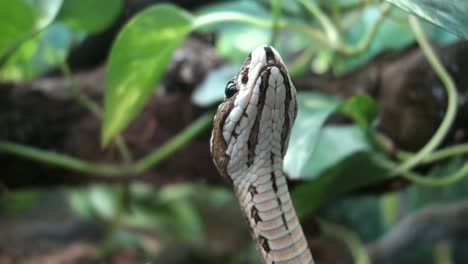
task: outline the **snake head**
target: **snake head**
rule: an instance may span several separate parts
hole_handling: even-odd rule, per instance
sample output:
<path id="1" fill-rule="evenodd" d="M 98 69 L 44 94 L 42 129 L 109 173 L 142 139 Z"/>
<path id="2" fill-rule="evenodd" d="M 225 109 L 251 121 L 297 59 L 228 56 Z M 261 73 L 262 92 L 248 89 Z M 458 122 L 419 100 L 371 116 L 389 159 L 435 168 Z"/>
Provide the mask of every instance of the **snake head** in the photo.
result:
<path id="1" fill-rule="evenodd" d="M 263 45 L 256 48 L 249 54 L 239 72 L 226 84 L 224 101 L 219 106 L 215 117 L 211 140 L 211 151 L 214 162 L 221 175 L 232 181 L 251 167 L 261 167 L 261 163 L 273 159 L 280 159 L 280 165 L 287 149 L 290 131 L 293 125 L 297 112 L 296 91 L 280 55 L 273 47 Z"/>

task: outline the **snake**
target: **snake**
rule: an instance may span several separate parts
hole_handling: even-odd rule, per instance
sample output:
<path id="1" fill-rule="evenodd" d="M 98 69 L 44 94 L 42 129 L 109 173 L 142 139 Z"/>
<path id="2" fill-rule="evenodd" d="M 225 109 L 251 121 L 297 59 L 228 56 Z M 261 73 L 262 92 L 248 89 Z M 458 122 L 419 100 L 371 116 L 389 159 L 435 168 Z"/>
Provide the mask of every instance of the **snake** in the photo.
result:
<path id="1" fill-rule="evenodd" d="M 295 211 L 288 189 L 287 181 L 282 169 L 290 135 L 297 113 L 296 89 L 292 82 L 287 69 L 279 53 L 272 46 L 262 45 L 252 50 L 245 60 L 240 70 L 226 85 L 224 100 L 219 106 L 215 115 L 210 142 L 211 154 L 215 165 L 220 174 L 232 184 L 244 216 L 247 221 L 259 255 L 264 264 L 290 263 L 295 264 L 314 263 L 307 241 Z"/>

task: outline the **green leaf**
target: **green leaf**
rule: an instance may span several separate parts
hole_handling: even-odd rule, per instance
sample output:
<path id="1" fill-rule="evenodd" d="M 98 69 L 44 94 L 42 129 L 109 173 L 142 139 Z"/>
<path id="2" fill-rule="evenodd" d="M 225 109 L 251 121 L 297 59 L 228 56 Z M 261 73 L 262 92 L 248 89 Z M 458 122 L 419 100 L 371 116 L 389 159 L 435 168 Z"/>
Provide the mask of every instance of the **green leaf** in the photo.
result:
<path id="1" fill-rule="evenodd" d="M 298 178 L 311 180 L 309 182 L 296 188 L 293 195 L 298 213 L 304 215 L 317 209 L 325 202 L 354 189 L 386 178 L 385 169 L 380 167 L 373 157 L 380 154 L 374 150 L 368 131 L 377 114 L 377 106 L 373 99 L 366 95 L 357 95 L 343 102 L 331 96 L 322 94 L 310 93 L 298 93 L 298 115 L 291 136 L 288 150 L 284 162 L 284 169 L 290 178 Z M 348 125 L 331 125 L 323 126 L 329 116 L 337 111 L 351 117 L 358 124 Z"/>
<path id="2" fill-rule="evenodd" d="M 12 192 L 7 193 L 0 198 L 0 210 L 3 214 L 4 212 L 11 213 L 20 213 L 24 211 L 33 207 L 39 199 L 41 195 L 41 192 L 37 190 L 32 189 L 30 190 L 24 190 Z"/>
<path id="3" fill-rule="evenodd" d="M 34 9 L 26 3 L 22 1 L 4 1 L 6 0 L 0 2 L 0 57 L 3 56 L 4 52 L 12 45 L 26 34 L 31 31 L 34 27 L 35 23 L 35 18 L 36 14 Z"/>
<path id="4" fill-rule="evenodd" d="M 113 219 L 117 217 L 117 213 L 119 205 L 119 191 L 114 188 L 110 188 L 107 186 L 91 186 L 87 195 L 89 197 L 89 201 L 96 215 L 103 219 Z"/>
<path id="5" fill-rule="evenodd" d="M 296 210 L 299 216 L 304 216 L 317 210 L 320 206 L 329 201 L 357 188 L 365 186 L 388 178 L 385 169 L 380 167 L 373 160 L 373 155 L 380 155 L 376 153 L 372 154 L 364 152 L 359 152 L 349 156 L 337 165 L 326 170 L 319 178 L 303 184 L 295 188 L 292 194 Z"/>
<path id="6" fill-rule="evenodd" d="M 339 100 L 331 96 L 319 93 L 301 92 L 303 93 L 298 93 L 298 113 L 290 138 L 288 151 L 284 159 L 284 170 L 292 178 L 300 178 L 310 176 L 310 172 L 306 168 L 308 164 L 310 164 L 311 153 L 313 153 L 320 136 L 321 127 L 329 116 L 339 106 L 340 102 Z"/>
<path id="7" fill-rule="evenodd" d="M 302 15 L 303 9 L 302 5 L 297 1 L 278 1 L 280 5 L 281 11 L 282 9 L 284 13 L 291 14 L 297 16 L 298 16 Z M 263 4 L 261 5 L 267 6 L 271 6 L 271 0 L 259 0 L 257 1 Z"/>
<path id="8" fill-rule="evenodd" d="M 379 26 L 368 47 L 361 53 L 357 55 L 343 57 L 337 56 L 335 62 L 334 66 L 338 72 L 346 72 L 362 64 L 378 54 L 386 50 L 393 50 L 400 49 L 415 41 L 414 35 L 406 19 L 397 19 L 394 17 L 401 17 L 405 18 L 406 13 L 400 9 L 394 8 L 391 12 L 393 19 L 389 18 L 385 18 Z M 351 45 L 358 43 L 368 30 L 371 25 L 375 23 L 381 12 L 378 7 L 374 5 L 369 5 L 362 11 L 357 10 L 352 13 L 358 16 L 358 20 L 351 25 L 344 33 L 344 40 Z M 432 40 L 445 44 L 456 40 L 455 36 L 429 23 L 423 23 L 424 30 L 430 36 Z M 389 36 L 399 36 L 394 38 L 389 38 Z"/>
<path id="9" fill-rule="evenodd" d="M 359 125 L 363 128 L 366 129 L 370 127 L 371 123 L 377 116 L 378 112 L 378 108 L 376 103 L 374 99 L 367 95 L 357 95 L 349 99 L 341 105 L 337 110 L 349 116 Z"/>
<path id="10" fill-rule="evenodd" d="M 106 29 L 118 16 L 122 7 L 122 0 L 101 0 L 97 1 L 93 0 L 66 0 L 57 18 L 57 19 L 61 20 L 75 30 L 85 31 L 89 33 L 95 33 Z"/>
<path id="11" fill-rule="evenodd" d="M 113 136 L 117 134 L 141 111 L 154 89 L 155 84 L 159 81 L 164 72 L 173 52 L 193 28 L 191 15 L 183 10 L 172 5 L 156 5 L 141 12 L 128 22 L 119 34 L 112 47 L 108 63 L 106 83 L 102 137 L 103 146 L 107 144 Z"/>
<path id="12" fill-rule="evenodd" d="M 194 104 L 198 106 L 205 107 L 212 105 L 224 99 L 224 92 L 227 82 L 238 72 L 241 67 L 241 64 L 226 64 L 214 70 L 210 71 L 202 82 L 202 83 L 198 85 L 192 95 L 191 99 Z"/>
<path id="13" fill-rule="evenodd" d="M 412 14 L 416 15 L 430 22 L 443 28 L 448 31 L 464 38 L 468 38 L 468 2 L 463 0 L 462 1 L 452 0 L 386 0 L 389 2 Z"/>
<path id="14" fill-rule="evenodd" d="M 160 202 L 165 203 L 169 203 L 178 200 L 190 197 L 194 193 L 194 189 L 193 185 L 189 184 L 176 184 L 174 185 L 167 186 L 164 188 L 159 190 L 158 194 L 158 198 Z"/>
<path id="15" fill-rule="evenodd" d="M 269 42 L 270 36 L 270 29 L 260 28 L 248 23 L 236 23 L 219 21 L 219 22 L 204 28 L 217 31 L 217 37 L 216 46 L 219 53 L 220 54 L 234 62 L 242 62 L 252 49 L 258 46 Z M 230 2 L 211 5 L 199 10 L 196 14 L 203 15 L 211 15 L 223 12 L 237 12 L 254 16 L 257 18 L 262 18 L 269 20 L 271 16 L 269 11 L 257 2 L 253 1 L 233 1 L 235 2 Z"/>
<path id="16" fill-rule="evenodd" d="M 201 242 L 203 238 L 203 227 L 202 220 L 200 214 L 196 209 L 193 203 L 188 199 L 184 200 L 173 201 L 170 205 L 171 210 L 173 214 L 172 221 L 178 222 L 175 228 L 181 235 L 184 240 L 192 242 Z"/>
<path id="17" fill-rule="evenodd" d="M 55 66 L 59 61 L 64 59 L 71 45 L 72 35 L 68 28 L 62 24 L 57 23 L 53 23 L 36 35 L 22 43 L 8 58 L 5 62 L 0 72 L 0 80 L 5 81 L 23 81 L 30 80 L 45 72 Z"/>
<path id="18" fill-rule="evenodd" d="M 68 197 L 71 208 L 79 215 L 82 217 L 90 218 L 94 216 L 102 220 L 110 220 L 116 217 L 119 209 L 119 204 L 122 190 L 113 186 L 96 185 L 86 188 L 72 189 L 68 191 Z"/>
<path id="19" fill-rule="evenodd" d="M 47 26 L 55 17 L 61 5 L 62 0 L 39 0 L 31 1 L 23 0 L 7 1 L 0 1 L 0 58 L 12 51 L 23 41 L 35 31 Z"/>
<path id="20" fill-rule="evenodd" d="M 269 42 L 270 36 L 270 30 L 268 29 L 255 27 L 249 24 L 242 24 L 238 23 L 236 24 L 232 24 L 223 28 L 218 34 L 218 37 L 216 43 L 217 49 L 220 54 L 232 61 L 242 62 L 245 58 L 254 48 L 258 46 Z"/>
<path id="21" fill-rule="evenodd" d="M 213 4 L 208 5 L 201 8 L 197 10 L 196 14 L 200 16 L 203 15 L 213 14 L 221 12 L 236 12 L 254 15 L 257 17 L 268 18 L 270 15 L 269 11 L 262 5 L 256 1 L 227 1 L 229 2 L 224 2 Z M 213 25 L 209 28 L 216 28 L 220 30 L 227 24 L 222 22 Z"/>
<path id="22" fill-rule="evenodd" d="M 94 214 L 92 205 L 89 198 L 88 191 L 84 189 L 69 189 L 71 190 L 67 191 L 68 202 L 72 210 L 79 216 L 85 218 L 92 218 L 93 214 Z"/>
<path id="23" fill-rule="evenodd" d="M 302 179 L 311 179 L 315 177 L 322 177 L 321 173 L 334 166 L 348 157 L 359 152 L 372 152 L 372 147 L 369 143 L 364 132 L 358 127 L 354 125 L 350 126 L 327 126 L 322 129 L 317 140 L 316 147 L 310 151 L 310 155 L 299 173 Z"/>
<path id="24" fill-rule="evenodd" d="M 377 115 L 377 107 L 373 99 L 366 95 L 358 95 L 353 97 L 342 103 L 337 99 L 327 95 L 315 93 L 299 93 L 298 98 L 298 115 L 291 134 L 288 151 L 284 160 L 284 169 L 290 178 L 312 179 L 319 176 L 322 172 L 338 163 L 350 155 L 362 151 L 372 151 L 372 147 L 365 131 Z M 361 128 L 354 126 L 330 126 L 322 127 L 327 118 L 334 112 L 341 112 L 348 115 L 355 120 Z"/>
<path id="25" fill-rule="evenodd" d="M 54 21 L 62 5 L 63 0 L 21 0 L 27 2 L 31 4 L 37 12 L 38 16 L 36 20 L 36 29 L 41 29 L 47 26 Z"/>

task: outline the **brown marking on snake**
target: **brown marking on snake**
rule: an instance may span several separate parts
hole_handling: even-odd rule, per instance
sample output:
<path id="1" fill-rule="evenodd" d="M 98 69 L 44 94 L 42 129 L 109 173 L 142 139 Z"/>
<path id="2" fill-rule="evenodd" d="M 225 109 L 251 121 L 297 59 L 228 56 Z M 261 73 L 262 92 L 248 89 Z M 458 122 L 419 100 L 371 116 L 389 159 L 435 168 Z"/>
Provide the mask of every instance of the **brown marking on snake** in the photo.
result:
<path id="1" fill-rule="evenodd" d="M 287 143 L 289 132 L 290 134 L 290 123 L 289 108 L 291 100 L 291 87 L 290 85 L 288 76 L 281 71 L 282 76 L 283 76 L 286 93 L 285 100 L 285 110 L 284 117 L 285 117 L 282 131 L 281 136 L 281 152 L 283 156 L 286 154 L 288 142 Z"/>
<path id="2" fill-rule="evenodd" d="M 251 218 L 254 219 L 255 223 L 261 222 L 262 220 L 260 216 L 259 217 L 259 212 L 257 208 L 254 206 L 253 206 L 250 213 L 251 214 Z"/>
<path id="3" fill-rule="evenodd" d="M 272 186 L 275 194 L 277 195 L 278 193 L 278 187 L 276 181 L 275 173 L 273 172 L 271 172 L 271 176 Z M 285 218 L 285 211 L 284 213 L 282 209 L 281 211 L 281 215 L 282 221 L 287 231 L 288 230 L 289 230 L 286 219 Z M 270 159 L 272 165 L 273 167 L 275 156 L 273 152 L 271 152 Z M 277 198 L 278 206 L 281 210 L 282 203 L 280 198 L 278 196 Z"/>
<path id="4" fill-rule="evenodd" d="M 272 187 L 275 193 L 277 193 L 278 189 L 277 183 L 276 182 L 276 178 L 274 172 L 271 172 L 271 178 L 270 178 L 272 182 Z"/>
<path id="5" fill-rule="evenodd" d="M 247 166 L 250 167 L 253 163 L 255 156 L 255 148 L 257 144 L 258 136 L 258 132 L 260 124 L 260 121 L 263 110 L 266 94 L 268 86 L 268 79 L 270 75 L 270 71 L 266 71 L 261 76 L 260 92 L 259 99 L 257 105 L 257 111 L 255 120 L 247 142 L 248 152 Z"/>
<path id="6" fill-rule="evenodd" d="M 269 247 L 268 241 L 264 236 L 260 235 L 259 235 L 258 239 L 259 243 L 265 251 L 267 253 L 269 253 L 271 250 L 270 245 Z"/>
<path id="7" fill-rule="evenodd" d="M 246 84 L 248 81 L 249 80 L 248 75 L 249 68 L 247 67 L 246 67 L 243 73 L 241 74 L 243 74 L 241 80 L 242 84 Z"/>
<path id="8" fill-rule="evenodd" d="M 266 47 L 265 45 L 264 50 L 266 54 L 266 58 L 267 64 L 271 65 L 272 64 L 276 64 L 276 58 L 273 51 L 272 51 L 271 47 L 267 46 Z"/>
<path id="9" fill-rule="evenodd" d="M 247 118 L 254 122 L 253 126 L 248 136 L 246 147 L 248 151 L 247 166 L 251 167 L 255 159 L 255 150 L 258 145 L 260 124 L 268 85 L 268 81 L 270 74 L 269 67 L 277 64 L 275 55 L 271 47 L 264 48 L 268 66 L 263 71 L 261 75 L 254 78 L 259 78 L 260 84 L 259 99 L 256 116 L 248 116 L 246 112 L 246 107 L 242 112 L 242 118 Z M 215 119 L 214 126 L 218 128 L 213 133 L 212 146 L 212 153 L 216 165 L 221 174 L 232 182 L 232 180 L 227 174 L 226 169 L 230 158 L 226 153 L 229 142 L 225 142 L 222 134 L 225 121 L 227 117 L 233 108 L 235 98 L 237 94 L 230 98 L 226 98 L 219 108 Z M 289 136 L 289 131 L 297 113 L 297 107 L 296 100 L 292 95 L 294 87 L 287 76 L 287 70 L 280 62 L 278 66 L 284 79 L 285 95 L 285 110 L 283 127 L 281 131 L 281 153 L 276 154 L 284 156 L 287 146 L 287 140 Z M 271 253 L 272 249 L 268 241 L 265 236 L 254 232 L 254 223 L 261 221 L 259 211 L 260 210 L 253 205 L 249 211 L 245 205 L 242 210 L 244 216 L 251 225 L 250 231 L 252 235 L 257 241 L 256 245 L 264 262 L 277 263 L 267 256 Z M 287 188 L 282 189 L 278 188 L 277 180 L 275 176 L 282 177 L 282 174 L 278 175 L 274 172 L 271 173 L 272 189 L 274 190 L 279 208 L 281 212 L 281 217 L 284 227 L 291 233 L 292 225 L 290 222 L 291 228 L 286 221 L 286 216 L 290 210 L 295 210 L 291 204 L 287 209 L 282 207 L 292 201 L 287 201 L 282 204 L 280 190 L 287 192 Z M 241 69 L 234 79 L 236 85 L 241 85 L 236 82 L 244 84 L 248 83 L 248 66 L 252 58 L 250 53 Z M 255 186 L 249 186 L 248 190 L 252 198 L 257 192 Z M 274 166 L 274 162 L 277 157 L 271 153 L 270 157 L 271 165 Z M 289 113 L 289 110 L 291 102 L 294 106 L 294 113 Z M 230 137 L 234 138 L 238 137 L 238 133 L 234 131 Z M 296 262 L 300 258 L 295 258 L 292 262 Z M 249 89 L 254 89 L 251 87 L 245 87 Z M 308 257 L 303 255 L 301 258 Z M 309 252 L 307 249 L 303 252 Z"/>
<path id="10" fill-rule="evenodd" d="M 256 224 L 261 221 L 262 221 L 261 217 L 259 216 L 259 212 L 255 205 L 251 208 L 250 214 L 252 219 L 253 218 Z M 255 186 L 251 185 L 250 185 L 248 189 L 248 191 L 250 194 L 252 198 L 257 194 L 258 194 L 258 192 Z"/>
<path id="11" fill-rule="evenodd" d="M 284 224 L 286 230 L 289 230 L 288 224 L 285 217 L 285 212 L 282 212 L 281 217 Z M 279 198 L 277 198 L 277 201 L 280 206 L 281 206 L 281 202 Z"/>
<path id="12" fill-rule="evenodd" d="M 257 194 L 258 194 L 258 191 L 257 191 L 255 186 L 251 185 L 250 184 L 248 191 L 251 195 L 252 197 Z"/>
<path id="13" fill-rule="evenodd" d="M 227 173 L 226 169 L 230 158 L 226 153 L 226 151 L 228 144 L 225 140 L 223 136 L 222 129 L 214 129 L 212 133 L 213 142 L 211 150 L 214 162 L 219 171 L 221 175 L 231 183 L 232 183 L 232 179 Z M 226 119 L 233 108 L 236 95 L 231 97 L 225 100 L 219 107 L 216 116 L 215 114 L 214 122 L 213 126 L 223 128 L 225 123 Z"/>

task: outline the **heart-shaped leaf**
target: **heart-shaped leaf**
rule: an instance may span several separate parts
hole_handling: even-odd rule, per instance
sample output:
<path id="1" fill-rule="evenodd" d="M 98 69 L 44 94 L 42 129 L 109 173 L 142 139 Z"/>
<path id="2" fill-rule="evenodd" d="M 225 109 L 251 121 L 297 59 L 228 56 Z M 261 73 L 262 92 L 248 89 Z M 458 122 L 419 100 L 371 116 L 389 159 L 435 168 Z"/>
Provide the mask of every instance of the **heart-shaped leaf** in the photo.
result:
<path id="1" fill-rule="evenodd" d="M 343 103 L 338 99 L 328 95 L 316 93 L 304 92 L 298 94 L 298 114 L 290 138 L 288 151 L 284 160 L 284 169 L 290 178 L 312 179 L 319 176 L 322 172 L 354 153 L 361 151 L 371 151 L 372 147 L 370 142 L 367 137 L 365 130 L 369 128 L 377 113 L 377 107 L 373 99 L 366 95 L 359 95 L 352 97 Z M 335 112 L 341 112 L 351 117 L 361 128 L 357 126 L 331 126 L 323 127 L 324 123 L 330 115 Z"/>
<path id="2" fill-rule="evenodd" d="M 156 5 L 141 12 L 127 23 L 117 37 L 113 45 L 108 62 L 106 84 L 103 127 L 102 132 L 102 142 L 105 146 L 112 137 L 119 133 L 145 105 L 154 89 L 155 84 L 159 81 L 164 72 L 174 50 L 178 47 L 189 32 L 193 29 L 192 16 L 185 11 L 173 5 L 162 4 Z"/>
<path id="3" fill-rule="evenodd" d="M 324 202 L 357 187 L 365 185 L 385 178 L 384 169 L 372 160 L 374 155 L 380 155 L 373 147 L 371 138 L 368 138 L 368 130 L 377 113 L 377 107 L 373 99 L 366 95 L 359 95 L 352 97 L 344 102 L 328 95 L 307 92 L 298 94 L 298 116 L 292 131 L 288 150 L 284 162 L 284 169 L 289 178 L 298 178 L 311 181 L 296 188 L 294 192 L 295 202 L 298 213 L 305 214 L 316 209 Z M 341 112 L 351 117 L 358 124 L 346 125 L 331 125 L 323 126 L 328 117 L 334 112 Z"/>
<path id="4" fill-rule="evenodd" d="M 339 106 L 337 110 L 349 116 L 360 126 L 365 129 L 369 128 L 373 120 L 377 117 L 378 109 L 377 105 L 373 98 L 367 95 L 357 95 L 359 96 L 354 96 L 349 99 Z"/>
<path id="5" fill-rule="evenodd" d="M 316 147 L 322 126 L 331 113 L 333 113 L 340 103 L 338 99 L 328 95 L 317 93 L 304 92 L 302 93 L 298 93 L 298 114 L 293 128 L 291 133 L 288 150 L 284 160 L 284 169 L 290 178 L 297 178 L 310 177 L 311 173 L 307 167 L 310 162 L 311 153 L 313 152 Z"/>
<path id="6" fill-rule="evenodd" d="M 349 156 L 334 166 L 329 168 L 321 174 L 319 178 L 315 179 L 296 187 L 293 191 L 292 194 L 296 210 L 299 216 L 303 216 L 315 211 L 326 202 L 354 189 L 390 178 L 385 172 L 387 170 L 379 166 L 373 159 L 373 155 L 379 155 L 378 153 L 358 152 Z"/>

